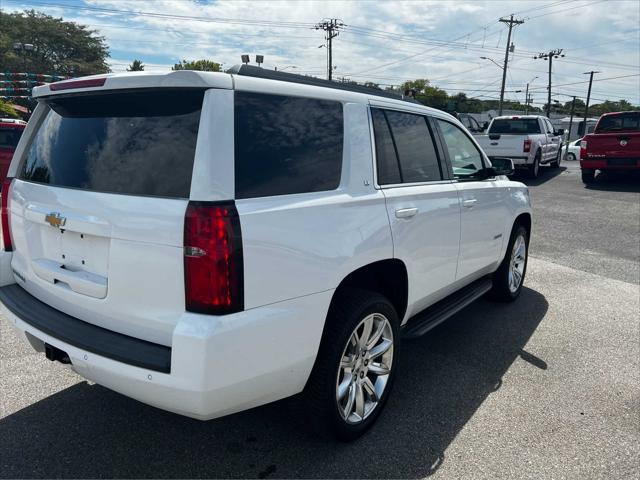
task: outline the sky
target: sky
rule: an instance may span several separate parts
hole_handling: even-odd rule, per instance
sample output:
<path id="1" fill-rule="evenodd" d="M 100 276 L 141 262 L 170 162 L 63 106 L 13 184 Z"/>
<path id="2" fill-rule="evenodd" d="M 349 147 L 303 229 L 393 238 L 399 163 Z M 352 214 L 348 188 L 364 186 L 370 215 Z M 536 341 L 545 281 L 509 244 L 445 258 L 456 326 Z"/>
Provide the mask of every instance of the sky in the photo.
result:
<path id="1" fill-rule="evenodd" d="M 424 78 L 451 94 L 464 91 L 471 98 L 496 99 L 499 95 L 508 29 L 499 19 L 513 14 L 525 23 L 514 27 L 511 40 L 515 48 L 508 63 L 505 98 L 524 102 L 527 82 L 535 105 L 547 102 L 548 61 L 532 57 L 560 48 L 565 56 L 553 60 L 552 84 L 553 99 L 565 103 L 574 95 L 584 99 L 587 94 L 588 76 L 583 73 L 596 69 L 590 103 L 623 99 L 640 106 L 640 0 L 441 1 L 354 1 L 124 0 L 0 0 L 3 11 L 15 11 L 30 8 L 87 25 L 106 38 L 111 56 L 109 63 L 114 72 L 124 72 L 133 59 L 142 59 L 147 71 L 167 71 L 178 61 L 204 58 L 222 63 L 225 69 L 239 63 L 241 54 L 264 55 L 264 68 L 274 68 L 321 77 L 326 77 L 326 54 L 324 32 L 313 27 L 324 19 L 338 18 L 344 25 L 333 42 L 334 78 L 344 77 L 361 82 L 370 81 L 383 85 L 399 85 L 405 80 Z"/>

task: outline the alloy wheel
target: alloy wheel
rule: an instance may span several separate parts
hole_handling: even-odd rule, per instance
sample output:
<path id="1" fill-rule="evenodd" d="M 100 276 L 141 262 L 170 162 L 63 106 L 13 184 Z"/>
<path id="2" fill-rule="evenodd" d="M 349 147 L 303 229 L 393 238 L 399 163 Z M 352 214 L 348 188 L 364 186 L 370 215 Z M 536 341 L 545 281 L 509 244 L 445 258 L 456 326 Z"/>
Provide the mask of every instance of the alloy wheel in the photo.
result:
<path id="1" fill-rule="evenodd" d="M 508 283 L 510 291 L 514 294 L 519 288 L 523 279 L 526 260 L 526 242 L 523 235 L 518 235 L 515 240 L 512 249 L 510 262 Z"/>
<path id="2" fill-rule="evenodd" d="M 391 372 L 393 360 L 394 340 L 392 327 L 387 317 L 379 313 L 374 313 L 365 317 L 357 326 L 352 333 L 343 351 L 336 379 L 336 401 L 340 415 L 348 424 L 356 424 L 365 420 L 376 408 L 380 402 L 387 386 Z"/>

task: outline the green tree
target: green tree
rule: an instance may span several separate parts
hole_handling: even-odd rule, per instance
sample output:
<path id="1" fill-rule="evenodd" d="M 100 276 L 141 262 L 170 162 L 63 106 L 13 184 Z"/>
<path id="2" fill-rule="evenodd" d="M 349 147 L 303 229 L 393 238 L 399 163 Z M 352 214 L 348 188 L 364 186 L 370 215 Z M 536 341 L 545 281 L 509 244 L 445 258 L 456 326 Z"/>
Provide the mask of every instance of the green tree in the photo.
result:
<path id="1" fill-rule="evenodd" d="M 132 63 L 127 69 L 127 71 L 144 71 L 144 67 L 145 67 L 141 60 L 135 59 L 134 59 Z"/>
<path id="2" fill-rule="evenodd" d="M 201 60 L 191 61 L 183 60 L 172 67 L 172 70 L 195 70 L 200 71 L 221 72 L 221 64 L 210 60 L 202 59 Z"/>
<path id="3" fill-rule="evenodd" d="M 54 74 L 68 76 L 79 76 L 109 72 L 109 68 L 106 62 L 109 52 L 104 38 L 96 35 L 96 31 L 90 30 L 87 26 L 57 18 L 32 10 L 16 13 L 5 13 L 0 11 L 0 69 L 4 71 L 22 72 L 25 68 L 30 73 Z M 17 42 L 34 45 L 34 50 L 30 52 L 16 52 L 12 45 Z"/>
<path id="4" fill-rule="evenodd" d="M 0 100 L 0 117 L 19 118 L 21 118 L 20 117 L 16 111 L 13 107 L 13 106 L 1 99 Z"/>

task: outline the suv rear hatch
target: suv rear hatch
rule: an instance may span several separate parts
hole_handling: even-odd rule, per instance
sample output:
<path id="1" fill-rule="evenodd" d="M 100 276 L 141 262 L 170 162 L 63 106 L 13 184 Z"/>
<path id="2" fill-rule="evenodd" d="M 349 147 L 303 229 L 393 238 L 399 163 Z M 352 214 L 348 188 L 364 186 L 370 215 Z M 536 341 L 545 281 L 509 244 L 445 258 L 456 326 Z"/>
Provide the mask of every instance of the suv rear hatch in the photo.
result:
<path id="1" fill-rule="evenodd" d="M 125 90 L 52 96 L 44 100 L 46 112 L 29 141 L 11 189 L 10 218 L 14 251 L 12 266 L 17 282 L 36 298 L 69 315 L 110 330 L 170 347 L 173 329 L 184 311 L 183 226 L 189 195 L 204 89 L 200 88 Z"/>

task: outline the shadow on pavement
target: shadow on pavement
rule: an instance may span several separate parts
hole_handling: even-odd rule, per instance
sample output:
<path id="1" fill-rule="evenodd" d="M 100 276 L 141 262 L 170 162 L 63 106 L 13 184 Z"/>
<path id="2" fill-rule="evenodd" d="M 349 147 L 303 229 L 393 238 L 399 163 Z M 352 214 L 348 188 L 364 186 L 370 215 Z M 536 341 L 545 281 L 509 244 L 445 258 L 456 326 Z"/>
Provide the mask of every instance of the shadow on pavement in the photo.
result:
<path id="1" fill-rule="evenodd" d="M 521 182 L 529 186 L 538 186 L 543 184 L 553 179 L 562 173 L 567 169 L 562 163 L 560 168 L 553 168 L 546 166 L 541 166 L 539 173 L 538 178 L 534 179 L 528 177 L 526 171 L 516 171 L 512 178 L 517 181 Z"/>
<path id="2" fill-rule="evenodd" d="M 601 172 L 596 176 L 594 184 L 585 185 L 585 189 L 615 192 L 631 192 L 636 193 L 640 192 L 640 172 L 636 171 L 619 172 L 613 171 L 609 171 L 605 172 Z"/>
<path id="3" fill-rule="evenodd" d="M 431 475 L 446 461 L 446 448 L 491 393 L 501 388 L 503 375 L 518 357 L 527 362 L 527 368 L 546 370 L 546 362 L 523 350 L 549 307 L 543 295 L 525 287 L 519 300 L 511 304 L 499 304 L 480 300 L 420 339 L 403 344 L 399 375 L 385 411 L 374 428 L 359 440 L 350 444 L 327 442 L 308 436 L 293 412 L 293 400 L 287 400 L 209 422 L 200 422 L 157 410 L 100 387 L 82 382 L 0 420 L 0 477 L 252 477 L 413 478 Z"/>

